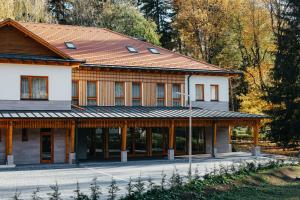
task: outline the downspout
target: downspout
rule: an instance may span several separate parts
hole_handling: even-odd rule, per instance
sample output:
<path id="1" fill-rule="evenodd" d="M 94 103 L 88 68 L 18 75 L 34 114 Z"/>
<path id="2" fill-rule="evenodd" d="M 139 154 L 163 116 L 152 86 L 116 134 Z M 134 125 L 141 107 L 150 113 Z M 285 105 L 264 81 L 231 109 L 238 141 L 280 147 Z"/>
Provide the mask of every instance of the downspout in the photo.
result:
<path id="1" fill-rule="evenodd" d="M 187 98 L 188 102 L 187 100 L 188 104 L 190 101 L 190 79 L 192 75 L 193 74 L 189 74 L 187 80 L 187 89 L 188 91 L 187 92 L 188 96 L 187 94 L 188 100 Z"/>

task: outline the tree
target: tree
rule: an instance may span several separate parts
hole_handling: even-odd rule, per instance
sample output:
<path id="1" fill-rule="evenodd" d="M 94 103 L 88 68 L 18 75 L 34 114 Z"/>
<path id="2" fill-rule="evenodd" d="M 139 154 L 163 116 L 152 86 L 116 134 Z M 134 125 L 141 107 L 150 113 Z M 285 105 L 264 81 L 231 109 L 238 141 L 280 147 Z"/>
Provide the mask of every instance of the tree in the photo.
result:
<path id="1" fill-rule="evenodd" d="M 51 191 L 52 189 L 52 193 L 48 193 L 47 195 L 49 196 L 49 200 L 62 200 L 61 195 L 61 193 L 59 191 L 59 187 L 56 181 L 56 184 L 51 186 L 50 187 Z"/>
<path id="2" fill-rule="evenodd" d="M 0 0 L 0 19 L 4 19 L 9 18 L 20 21 L 41 22 L 53 22 L 53 19 L 49 12 L 47 11 L 46 6 L 46 0 Z"/>
<path id="3" fill-rule="evenodd" d="M 108 188 L 108 194 L 109 192 L 108 200 L 115 200 L 117 195 L 116 195 L 119 190 L 120 190 L 116 183 L 116 180 L 113 178 L 112 177 L 111 183 Z"/>
<path id="4" fill-rule="evenodd" d="M 274 68 L 272 70 L 272 84 L 269 88 L 269 94 L 266 98 L 273 104 L 272 108 L 268 113 L 274 118 L 270 124 L 271 126 L 271 137 L 273 140 L 286 147 L 290 144 L 295 142 L 300 139 L 300 133 L 299 135 L 300 125 L 299 121 L 300 117 L 300 42 L 300 2 L 297 0 L 282 0 L 278 5 L 281 12 L 277 12 L 275 16 L 279 22 L 285 22 L 277 26 L 276 38 L 277 50 Z"/>
<path id="5" fill-rule="evenodd" d="M 120 4 L 114 5 L 110 4 L 106 4 L 104 8 L 104 12 L 102 13 L 101 22 L 101 27 L 103 27 L 134 37 L 144 39 L 154 44 L 158 45 L 160 44 L 158 35 L 156 32 L 156 27 L 155 23 L 150 21 L 146 20 L 143 16 L 134 6 L 126 4 Z"/>
<path id="6" fill-rule="evenodd" d="M 173 38 L 175 33 L 172 26 L 172 23 L 175 15 L 173 7 L 173 0 L 140 0 L 139 5 L 141 10 L 144 14 L 147 19 L 151 19 L 152 20 L 156 23 L 157 27 L 157 31 L 161 36 L 160 41 L 163 47 L 171 49 L 175 48 L 174 47 L 174 45 L 172 41 Z"/>
<path id="7" fill-rule="evenodd" d="M 70 0 L 48 0 L 48 8 L 51 14 L 52 14 L 59 24 L 67 24 L 70 16 L 70 11 L 72 7 L 72 1 Z"/>
<path id="8" fill-rule="evenodd" d="M 97 178 L 93 178 L 92 183 L 90 185 L 90 192 L 91 190 L 90 199 L 93 200 L 99 200 L 101 196 L 102 193 L 101 190 L 99 183 L 97 180 Z"/>

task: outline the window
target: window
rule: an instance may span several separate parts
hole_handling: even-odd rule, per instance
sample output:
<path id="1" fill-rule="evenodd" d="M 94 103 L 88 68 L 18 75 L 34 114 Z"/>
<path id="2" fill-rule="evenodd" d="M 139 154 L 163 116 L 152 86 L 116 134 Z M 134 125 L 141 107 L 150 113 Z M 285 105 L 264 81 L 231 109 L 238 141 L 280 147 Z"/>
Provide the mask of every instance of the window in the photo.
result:
<path id="1" fill-rule="evenodd" d="M 24 128 L 22 130 L 22 142 L 27 142 L 28 140 L 28 129 Z"/>
<path id="2" fill-rule="evenodd" d="M 95 81 L 87 81 L 87 105 L 90 106 L 96 106 L 97 104 L 97 82 Z"/>
<path id="3" fill-rule="evenodd" d="M 218 101 L 219 99 L 219 89 L 218 85 L 211 85 L 211 101 Z"/>
<path id="4" fill-rule="evenodd" d="M 159 54 L 161 53 L 157 50 L 159 49 L 153 48 L 148 48 L 149 51 L 154 54 Z"/>
<path id="5" fill-rule="evenodd" d="M 138 50 L 135 48 L 131 46 L 126 46 L 127 50 L 131 53 L 138 53 Z"/>
<path id="6" fill-rule="evenodd" d="M 44 77 L 26 76 L 21 76 L 21 100 L 48 100 L 48 77 Z"/>
<path id="7" fill-rule="evenodd" d="M 79 82 L 77 81 L 72 81 L 72 104 L 75 105 L 79 105 Z"/>
<path id="8" fill-rule="evenodd" d="M 142 106 L 141 95 L 141 83 L 135 82 L 133 83 L 132 84 L 132 106 Z"/>
<path id="9" fill-rule="evenodd" d="M 115 105 L 118 106 L 124 106 L 125 104 L 124 84 L 123 82 L 115 82 Z"/>
<path id="10" fill-rule="evenodd" d="M 69 49 L 76 49 L 76 47 L 74 43 L 72 42 L 65 42 L 66 47 Z"/>
<path id="11" fill-rule="evenodd" d="M 165 106 L 165 84 L 162 83 L 158 83 L 156 89 L 157 107 L 158 106 Z"/>
<path id="12" fill-rule="evenodd" d="M 196 101 L 204 101 L 204 84 L 196 84 Z"/>
<path id="13" fill-rule="evenodd" d="M 180 93 L 179 95 L 180 91 L 180 84 L 173 84 L 172 87 L 172 105 L 175 106 L 179 106 L 182 104 L 180 103 L 181 97 L 180 99 L 181 95 Z"/>

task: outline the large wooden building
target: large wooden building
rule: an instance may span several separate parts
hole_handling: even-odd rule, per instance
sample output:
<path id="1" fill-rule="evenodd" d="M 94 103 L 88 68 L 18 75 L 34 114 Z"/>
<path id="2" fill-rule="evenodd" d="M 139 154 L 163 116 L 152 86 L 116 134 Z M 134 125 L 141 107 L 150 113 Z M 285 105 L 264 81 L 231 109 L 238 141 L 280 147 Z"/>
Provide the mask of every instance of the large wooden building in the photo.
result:
<path id="1" fill-rule="evenodd" d="M 259 153 L 258 140 L 259 124 L 263 116 L 229 111 L 229 86 L 230 78 L 239 74 L 175 53 L 140 40 L 104 29 L 51 24 L 23 23 L 8 19 L 0 23 L 0 163 L 9 165 L 22 164 L 55 163 L 93 161 L 101 161 L 115 159 L 125 162 L 129 159 L 164 158 L 174 159 L 174 156 L 187 154 L 188 146 L 188 119 L 191 114 L 193 130 L 192 145 L 193 154 L 231 152 L 231 127 L 238 125 L 253 126 L 254 140 L 254 154 Z M 187 107 L 191 100 L 193 108 L 192 114 Z"/>

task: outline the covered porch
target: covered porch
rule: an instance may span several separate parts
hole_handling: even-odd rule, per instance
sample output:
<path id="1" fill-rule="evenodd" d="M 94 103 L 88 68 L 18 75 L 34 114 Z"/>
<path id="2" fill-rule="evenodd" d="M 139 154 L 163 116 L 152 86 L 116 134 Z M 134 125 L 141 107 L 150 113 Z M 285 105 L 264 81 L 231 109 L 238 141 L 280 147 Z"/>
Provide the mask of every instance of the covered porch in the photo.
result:
<path id="1" fill-rule="evenodd" d="M 5 149 L 0 155 L 0 160 L 7 165 L 21 164 L 33 164 L 19 161 L 25 158 L 35 156 L 35 162 L 44 163 L 73 163 L 87 161 L 119 160 L 123 162 L 136 159 L 167 158 L 172 161 L 176 155 L 187 155 L 188 141 L 189 112 L 187 108 L 181 108 L 129 107 L 77 107 L 69 111 L 0 111 L 1 149 Z M 231 152 L 231 137 L 232 127 L 241 125 L 252 127 L 253 133 L 253 154 L 257 155 L 259 151 L 258 142 L 260 121 L 264 116 L 246 114 L 234 112 L 211 111 L 195 108 L 192 114 L 193 139 L 192 140 L 193 154 L 205 154 L 209 153 L 215 156 L 219 153 Z M 23 141 L 23 137 L 27 133 L 27 145 Z"/>

